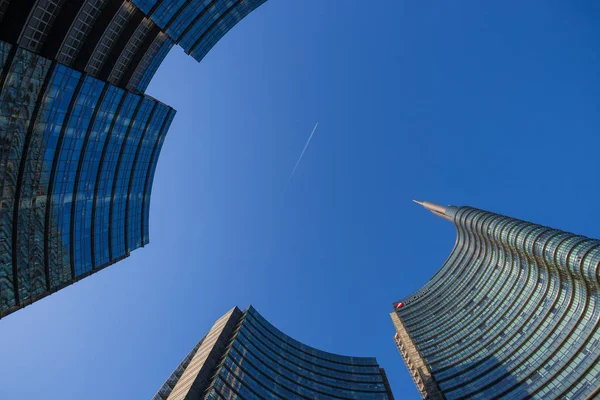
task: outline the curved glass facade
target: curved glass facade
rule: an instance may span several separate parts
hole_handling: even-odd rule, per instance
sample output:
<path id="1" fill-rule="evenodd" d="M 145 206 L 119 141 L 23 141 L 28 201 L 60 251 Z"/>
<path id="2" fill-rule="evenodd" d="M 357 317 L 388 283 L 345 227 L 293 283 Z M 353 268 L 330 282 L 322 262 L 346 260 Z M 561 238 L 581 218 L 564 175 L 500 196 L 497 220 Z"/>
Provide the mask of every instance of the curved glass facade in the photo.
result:
<path id="1" fill-rule="evenodd" d="M 262 317 L 252 306 L 244 312 L 238 310 L 227 314 L 233 328 L 230 334 L 222 334 L 223 320 L 218 321 L 208 334 L 184 360 L 180 366 L 155 396 L 153 400 L 191 399 L 364 399 L 393 399 L 384 371 L 379 366 L 375 358 L 350 357 L 324 352 L 298 342 L 277 329 Z M 213 359 L 213 365 L 204 372 L 196 360 L 201 354 L 210 353 L 213 348 L 218 347 L 220 341 L 225 344 Z M 194 369 L 194 374 L 185 375 L 186 369 Z M 209 375 L 210 379 L 204 379 L 200 377 Z M 203 385 L 194 385 L 201 381 Z M 209 340 L 218 336 L 217 340 Z"/>
<path id="2" fill-rule="evenodd" d="M 158 156 L 175 113 L 173 109 L 143 94 L 155 73 L 173 46 L 178 43 L 199 62 L 227 31 L 266 0 L 81 0 L 73 2 L 50 0 L 24 1 L 0 1 L 0 318 L 128 256 L 131 251 L 148 243 L 150 195 Z"/>
<path id="3" fill-rule="evenodd" d="M 468 207 L 445 207 L 424 203 L 425 207 L 453 222 L 457 230 L 456 245 L 441 269 L 419 290 L 394 304 L 395 311 L 391 315 L 397 331 L 396 343 L 424 398 L 470 399 L 475 398 L 488 399 L 559 398 L 582 399 L 597 390 L 600 380 L 600 270 L 600 241 Z"/>
<path id="4" fill-rule="evenodd" d="M 176 43 L 180 45 L 184 50 L 198 61 L 201 61 L 214 45 L 232 28 L 245 17 L 265 2 L 266 0 L 139 0 L 133 0 L 134 4 L 140 9 Z"/>
<path id="5" fill-rule="evenodd" d="M 0 42 L 0 131 L 2 206 L 0 210 L 0 317 L 9 313 L 123 258 L 131 251 L 147 243 L 147 206 L 151 181 L 162 141 L 175 113 L 172 109 L 149 97 L 130 93 L 115 86 L 7 43 Z"/>

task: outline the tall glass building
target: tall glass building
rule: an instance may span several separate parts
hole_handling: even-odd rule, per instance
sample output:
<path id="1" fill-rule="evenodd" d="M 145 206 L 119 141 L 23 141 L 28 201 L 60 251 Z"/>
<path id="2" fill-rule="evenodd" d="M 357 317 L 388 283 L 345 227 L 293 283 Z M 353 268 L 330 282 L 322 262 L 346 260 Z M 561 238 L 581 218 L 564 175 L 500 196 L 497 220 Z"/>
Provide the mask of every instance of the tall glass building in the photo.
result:
<path id="1" fill-rule="evenodd" d="M 600 241 L 469 207 L 442 206 L 427 202 L 418 202 L 433 213 L 453 223 L 457 231 L 457 239 L 453 250 L 441 269 L 418 291 L 394 303 L 391 317 L 396 329 L 395 342 L 423 398 L 432 399 L 590 399 L 600 396 Z"/>
<path id="2" fill-rule="evenodd" d="M 312 348 L 293 339 L 274 327 L 252 307 L 243 312 L 235 307 L 218 320 L 206 335 L 185 358 L 152 399 L 154 400 L 247 399 L 394 399 L 384 371 L 374 358 L 340 356 Z"/>
<path id="3" fill-rule="evenodd" d="M 164 140 L 175 114 L 173 109 L 144 94 L 151 79 L 174 44 L 178 44 L 200 61 L 222 36 L 263 1 L 153 0 L 0 0 L 0 318 L 126 257 L 134 250 L 149 243 L 149 207 L 154 173 Z"/>
<path id="4" fill-rule="evenodd" d="M 141 10 L 162 30 L 167 34 L 172 42 L 181 46 L 186 52 L 198 61 L 202 60 L 210 50 L 229 30 L 250 13 L 267 1 L 265 0 L 131 0 Z"/>

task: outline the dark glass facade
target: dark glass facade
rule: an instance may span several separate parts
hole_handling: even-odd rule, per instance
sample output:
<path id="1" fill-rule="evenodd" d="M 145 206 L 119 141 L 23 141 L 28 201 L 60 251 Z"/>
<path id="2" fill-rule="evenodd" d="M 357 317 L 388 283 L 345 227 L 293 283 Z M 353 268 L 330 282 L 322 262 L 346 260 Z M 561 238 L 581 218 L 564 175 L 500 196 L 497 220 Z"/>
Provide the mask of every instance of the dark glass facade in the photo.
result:
<path id="1" fill-rule="evenodd" d="M 457 230 L 457 239 L 454 249 L 442 267 L 421 289 L 395 303 L 391 316 L 397 331 L 395 341 L 423 397 L 434 399 L 525 399 L 585 399 L 600 395 L 600 241 L 469 207 L 444 207 L 424 201 L 424 206 L 435 214 L 453 222 Z"/>
<path id="2" fill-rule="evenodd" d="M 171 108 L 144 94 L 151 79 L 174 44 L 178 43 L 199 61 L 228 30 L 264 1 L 145 0 L 0 0 L 0 318 L 71 283 L 129 256 L 131 251 L 149 242 L 148 216 L 154 172 L 164 139 L 175 114 Z"/>
<path id="3" fill-rule="evenodd" d="M 393 399 L 384 370 L 379 367 L 375 358 L 347 357 L 318 350 L 298 342 L 277 329 L 259 314 L 252 306 L 243 312 L 235 308 L 218 320 L 210 331 L 186 357 L 155 396 L 153 400 L 198 399 Z"/>
<path id="4" fill-rule="evenodd" d="M 0 315 L 4 315 L 106 266 L 128 255 L 130 251 L 147 243 L 148 202 L 154 169 L 162 140 L 175 113 L 172 109 L 149 97 L 132 93 L 16 46 L 0 41 L 1 66 L 0 119 L 2 196 L 0 242 L 2 257 L 0 268 Z"/>
<path id="5" fill-rule="evenodd" d="M 265 2 L 265 0 L 133 0 L 134 4 L 138 7 L 176 43 L 182 47 L 186 53 L 194 57 L 197 61 L 201 61 L 214 45 L 232 28 L 245 17 Z"/>
<path id="6" fill-rule="evenodd" d="M 0 39 L 99 79 L 133 92 L 143 93 L 160 65 L 173 46 L 177 44 L 199 62 L 226 33 L 245 17 L 267 0 L 57 0 L 0 0 Z"/>

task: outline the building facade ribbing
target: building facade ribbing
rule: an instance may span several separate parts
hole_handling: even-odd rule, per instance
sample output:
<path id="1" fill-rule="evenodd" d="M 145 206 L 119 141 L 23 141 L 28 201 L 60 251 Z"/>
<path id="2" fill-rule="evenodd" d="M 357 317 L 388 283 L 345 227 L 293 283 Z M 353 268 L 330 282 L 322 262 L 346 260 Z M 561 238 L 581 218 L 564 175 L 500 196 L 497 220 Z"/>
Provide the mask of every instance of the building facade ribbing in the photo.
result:
<path id="1" fill-rule="evenodd" d="M 207 334 L 185 358 L 156 394 L 152 400 L 272 399 L 393 399 L 384 370 L 379 367 L 375 358 L 342 356 L 315 349 L 291 338 L 273 326 L 252 307 L 243 312 L 236 307 L 219 319 Z"/>
<path id="2" fill-rule="evenodd" d="M 164 140 L 175 114 L 173 109 L 144 94 L 149 82 L 172 47 L 178 42 L 198 60 L 237 22 L 263 2 L 180 1 L 176 0 L 152 2 L 120 0 L 0 0 L 0 318 L 124 258 L 149 241 L 149 206 L 154 173 Z M 174 10 L 169 20 L 167 10 Z"/>
<path id="3" fill-rule="evenodd" d="M 0 42 L 2 85 L 0 92 L 0 127 L 2 146 L 0 170 L 2 196 L 0 240 L 0 316 L 9 313 L 127 256 L 129 252 L 148 242 L 148 218 L 151 184 L 157 159 L 165 134 L 175 113 L 172 109 L 149 97 L 132 93 L 5 42 Z"/>
<path id="4" fill-rule="evenodd" d="M 194 57 L 197 61 L 201 61 L 215 44 L 232 28 L 239 22 L 258 7 L 267 1 L 265 0 L 208 0 L 204 1 L 194 0 L 132 0 L 132 2 L 169 36 L 172 41 L 182 47 L 186 53 Z"/>
<path id="5" fill-rule="evenodd" d="M 434 399 L 525 399 L 585 399 L 600 395 L 600 241 L 469 207 L 444 207 L 428 202 L 420 203 L 436 215 L 453 222 L 458 233 L 454 249 L 440 270 L 419 290 L 395 303 L 391 317 L 396 329 L 395 342 L 423 398 Z"/>

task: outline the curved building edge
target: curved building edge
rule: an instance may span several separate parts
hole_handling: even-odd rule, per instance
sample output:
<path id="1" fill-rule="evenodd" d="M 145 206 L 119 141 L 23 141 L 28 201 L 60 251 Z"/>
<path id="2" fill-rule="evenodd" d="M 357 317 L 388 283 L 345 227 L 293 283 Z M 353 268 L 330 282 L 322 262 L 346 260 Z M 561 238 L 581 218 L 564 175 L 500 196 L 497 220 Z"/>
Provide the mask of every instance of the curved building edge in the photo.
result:
<path id="1" fill-rule="evenodd" d="M 160 151 L 176 111 L 143 93 L 173 45 L 177 44 L 199 61 L 228 31 L 265 1 L 261 0 L 227 1 L 182 0 L 0 0 L 0 101 L 4 134 L 0 138 L 0 179 L 0 318 L 19 309 L 128 256 L 131 251 L 149 242 L 149 208 L 154 175 Z"/>
<path id="2" fill-rule="evenodd" d="M 2 142 L 1 164 L 9 167 L 0 169 L 1 202 L 0 215 L 0 318 L 19 309 L 128 256 L 130 252 L 147 242 L 146 222 L 149 191 L 148 179 L 152 177 L 160 147 L 175 113 L 173 109 L 148 96 L 133 93 L 35 54 L 28 50 L 0 41 L 0 90 Z M 146 121 L 129 119 L 124 103 L 148 104 L 156 112 Z M 120 154 L 128 154 L 126 168 L 122 168 L 118 186 L 99 190 L 99 185 L 105 183 L 101 178 L 117 175 L 118 165 L 111 160 Z M 136 141 L 124 141 L 122 133 L 132 130 L 138 135 Z M 113 235 L 111 223 L 129 235 Z M 106 220 L 115 204 L 120 204 L 114 218 Z M 108 248 L 111 236 L 114 243 Z M 120 149 L 109 154 L 109 149 Z"/>
<path id="3" fill-rule="evenodd" d="M 375 358 L 344 356 L 322 351 L 299 342 L 278 330 L 251 306 L 243 312 L 237 306 L 218 319 L 210 330 L 184 359 L 155 395 L 152 400 L 197 399 L 244 398 L 302 398 L 347 399 L 394 399 L 384 370 L 380 368 Z"/>
<path id="4" fill-rule="evenodd" d="M 0 40 L 7 42 L 114 85 L 138 93 L 143 93 L 162 62 L 175 44 L 180 46 L 197 61 L 201 61 L 223 36 L 243 19 L 267 0 L 214 0 L 210 1 L 196 0 L 72 0 L 0 0 Z"/>
<path id="5" fill-rule="evenodd" d="M 597 395 L 600 372 L 600 241 L 470 207 L 439 206 L 429 202 L 418 202 L 434 214 L 455 223 L 457 239 L 454 249 L 438 272 L 418 290 L 393 304 L 392 320 L 396 329 L 394 340 L 423 398 L 444 398 L 453 399 L 490 396 L 496 398 L 584 398 Z"/>

